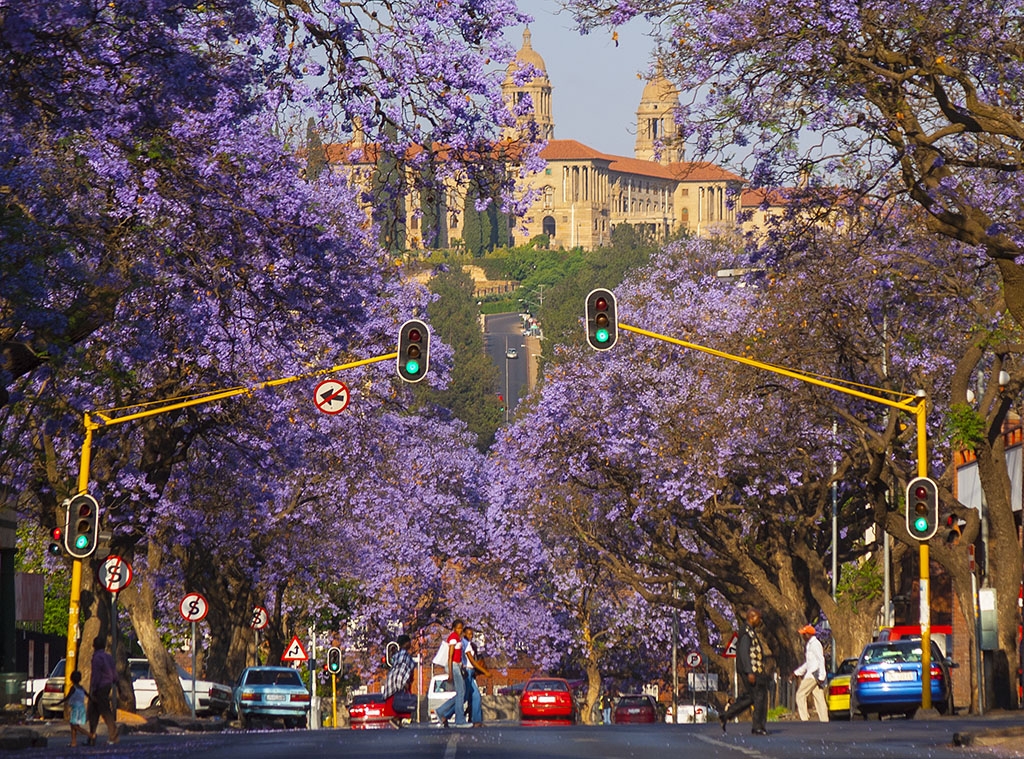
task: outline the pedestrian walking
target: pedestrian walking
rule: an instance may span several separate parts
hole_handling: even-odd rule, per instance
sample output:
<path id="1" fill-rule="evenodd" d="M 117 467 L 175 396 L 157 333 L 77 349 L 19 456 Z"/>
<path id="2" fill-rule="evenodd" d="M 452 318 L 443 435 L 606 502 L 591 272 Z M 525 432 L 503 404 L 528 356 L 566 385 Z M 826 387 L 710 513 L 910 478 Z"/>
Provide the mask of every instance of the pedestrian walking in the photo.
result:
<path id="1" fill-rule="evenodd" d="M 447 727 L 450 719 L 454 718 L 456 727 L 463 727 L 468 726 L 464 709 L 466 690 L 465 679 L 462 663 L 463 654 L 462 635 L 464 624 L 460 618 L 453 622 L 452 629 L 446 640 L 448 651 L 448 659 L 447 668 L 449 680 L 456 694 L 435 710 L 442 727 Z"/>
<path id="2" fill-rule="evenodd" d="M 77 747 L 77 736 L 80 732 L 86 738 L 87 744 L 92 745 L 89 741 L 90 733 L 86 726 L 87 719 L 86 710 L 86 699 L 87 693 L 81 684 L 82 676 L 80 670 L 74 670 L 71 675 L 72 688 L 58 704 L 68 703 L 70 707 L 70 716 L 69 721 L 71 730 L 70 747 Z"/>
<path id="3" fill-rule="evenodd" d="M 466 701 L 469 714 L 469 722 L 475 727 L 481 727 L 483 723 L 481 691 L 476 679 L 481 676 L 489 676 L 490 672 L 484 665 L 473 640 L 474 634 L 473 627 L 465 626 L 463 630 L 463 658 L 466 682 Z"/>
<path id="4" fill-rule="evenodd" d="M 97 636 L 93 642 L 94 651 L 91 662 L 91 681 L 87 711 L 88 715 L 89 731 L 88 745 L 95 745 L 97 728 L 100 718 L 106 723 L 108 734 L 108 742 L 115 746 L 119 740 L 116 724 L 116 718 L 111 700 L 111 693 L 117 682 L 116 666 L 113 657 L 105 650 L 106 640 L 104 636 Z"/>
<path id="5" fill-rule="evenodd" d="M 745 623 L 738 639 L 736 665 L 738 680 L 745 690 L 719 717 L 723 733 L 726 732 L 727 722 L 753 706 L 752 735 L 766 735 L 768 677 L 765 668 L 764 648 L 757 630 L 763 623 L 760 611 L 751 607 L 745 614 Z"/>
<path id="6" fill-rule="evenodd" d="M 395 708 L 395 698 L 397 694 L 406 692 L 411 681 L 415 670 L 415 661 L 410 653 L 411 645 L 410 636 L 402 634 L 396 639 L 399 649 L 394 658 L 391 668 L 388 672 L 382 692 L 386 704 L 385 712 L 388 704 L 397 715 L 401 710 Z M 393 720 L 397 727 L 400 722 L 401 716 L 396 716 Z"/>
<path id="7" fill-rule="evenodd" d="M 790 679 L 800 678 L 800 682 L 796 694 L 797 709 L 799 717 L 802 721 L 809 721 L 808 696 L 813 698 L 819 722 L 828 722 L 828 711 L 824 693 L 827 676 L 827 672 L 823 648 L 816 636 L 816 629 L 808 623 L 798 631 L 805 643 L 805 660 L 794 672 Z"/>

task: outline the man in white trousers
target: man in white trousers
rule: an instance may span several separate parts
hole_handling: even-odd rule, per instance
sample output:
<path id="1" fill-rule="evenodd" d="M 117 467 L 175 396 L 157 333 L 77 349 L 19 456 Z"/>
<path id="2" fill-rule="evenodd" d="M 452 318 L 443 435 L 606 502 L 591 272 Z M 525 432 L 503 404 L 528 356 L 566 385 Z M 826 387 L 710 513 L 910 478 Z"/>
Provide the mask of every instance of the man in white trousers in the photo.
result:
<path id="1" fill-rule="evenodd" d="M 827 679 L 827 672 L 822 645 L 816 636 L 816 629 L 808 623 L 798 631 L 805 641 L 805 662 L 793 672 L 793 678 L 801 678 L 796 695 L 797 709 L 799 717 L 803 722 L 809 720 L 808 705 L 808 697 L 812 695 L 819 722 L 827 722 L 829 718 L 824 691 Z"/>

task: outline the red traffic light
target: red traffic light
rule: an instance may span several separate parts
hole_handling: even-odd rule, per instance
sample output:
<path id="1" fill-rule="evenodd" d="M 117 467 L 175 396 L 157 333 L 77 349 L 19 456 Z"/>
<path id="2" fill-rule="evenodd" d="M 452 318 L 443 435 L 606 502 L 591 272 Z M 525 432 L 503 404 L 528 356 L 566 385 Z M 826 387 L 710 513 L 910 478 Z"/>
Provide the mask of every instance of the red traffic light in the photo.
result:
<path id="1" fill-rule="evenodd" d="M 64 533 L 60 527 L 54 527 L 51 531 L 51 538 L 55 541 L 60 542 Z"/>
<path id="2" fill-rule="evenodd" d="M 421 332 L 417 329 L 413 328 L 408 331 L 408 339 L 412 342 L 419 342 L 421 339 Z"/>
<path id="3" fill-rule="evenodd" d="M 595 307 L 597 311 L 607 311 L 608 307 L 608 301 L 603 297 L 598 297 L 595 302 Z"/>
<path id="4" fill-rule="evenodd" d="M 925 499 L 928 494 L 928 490 L 923 486 L 919 486 L 914 490 L 914 494 L 917 499 Z"/>

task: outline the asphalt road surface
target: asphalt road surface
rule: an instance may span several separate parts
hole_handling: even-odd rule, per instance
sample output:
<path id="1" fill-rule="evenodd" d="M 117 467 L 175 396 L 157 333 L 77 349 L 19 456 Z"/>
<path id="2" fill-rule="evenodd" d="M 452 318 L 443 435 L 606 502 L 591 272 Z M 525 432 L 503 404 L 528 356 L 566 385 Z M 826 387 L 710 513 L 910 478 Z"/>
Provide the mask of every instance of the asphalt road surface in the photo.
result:
<path id="1" fill-rule="evenodd" d="M 516 403 L 527 391 L 527 371 L 528 357 L 526 353 L 525 339 L 522 334 L 522 321 L 517 313 L 487 315 L 486 320 L 485 346 L 489 356 L 499 370 L 499 391 L 506 400 L 506 422 L 512 418 Z M 516 349 L 517 359 L 508 359 L 505 353 L 509 348 Z"/>
<path id="2" fill-rule="evenodd" d="M 512 724 L 494 724 L 468 729 L 424 727 L 367 731 L 357 730 L 263 730 L 191 735 L 125 735 L 118 746 L 107 746 L 101 729 L 99 747 L 68 749 L 65 735 L 52 736 L 49 748 L 24 750 L 16 754 L 25 759 L 60 756 L 189 757 L 240 759 L 259 759 L 263 757 L 355 757 L 369 759 L 677 759 L 688 756 L 700 759 L 787 759 L 844 757 L 861 759 L 955 759 L 1024 756 L 1024 737 L 995 748 L 953 746 L 953 733 L 977 733 L 997 727 L 1004 730 L 1016 726 L 1024 736 L 1024 713 L 994 723 L 986 719 L 960 718 L 813 723 L 787 722 L 769 723 L 769 736 L 751 736 L 748 723 L 732 723 L 724 736 L 718 724 L 691 725 L 523 727 Z"/>

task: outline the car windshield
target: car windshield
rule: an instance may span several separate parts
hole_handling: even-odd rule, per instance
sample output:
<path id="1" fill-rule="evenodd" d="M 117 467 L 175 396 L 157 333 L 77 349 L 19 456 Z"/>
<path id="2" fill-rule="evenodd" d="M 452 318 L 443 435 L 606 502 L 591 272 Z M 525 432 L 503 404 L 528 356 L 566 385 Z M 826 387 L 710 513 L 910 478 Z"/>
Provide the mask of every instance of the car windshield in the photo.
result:
<path id="1" fill-rule="evenodd" d="M 246 685 L 283 685 L 304 687 L 300 677 L 294 670 L 251 670 L 248 675 Z"/>
<path id="2" fill-rule="evenodd" d="M 565 682 L 557 680 L 535 680 L 529 682 L 524 690 L 527 692 L 550 691 L 564 692 L 568 692 L 568 687 Z"/>
<path id="3" fill-rule="evenodd" d="M 898 641 L 879 646 L 869 647 L 863 652 L 862 663 L 867 664 L 892 663 L 920 663 L 922 652 L 920 641 Z"/>
<path id="4" fill-rule="evenodd" d="M 650 707 L 650 702 L 648 698 L 644 696 L 625 696 L 619 699 L 619 706 L 632 707 Z"/>
<path id="5" fill-rule="evenodd" d="M 836 673 L 837 676 L 848 675 L 852 674 L 856 668 L 858 661 L 857 659 L 847 659 L 842 662 Z"/>
<path id="6" fill-rule="evenodd" d="M 353 697 L 351 704 L 354 705 L 361 705 L 377 703 L 383 703 L 384 700 L 382 694 L 378 693 L 370 693 L 368 694 L 360 694 Z"/>

